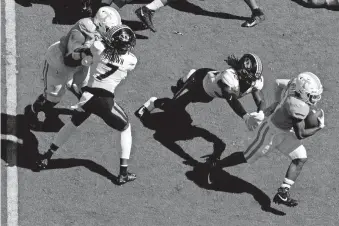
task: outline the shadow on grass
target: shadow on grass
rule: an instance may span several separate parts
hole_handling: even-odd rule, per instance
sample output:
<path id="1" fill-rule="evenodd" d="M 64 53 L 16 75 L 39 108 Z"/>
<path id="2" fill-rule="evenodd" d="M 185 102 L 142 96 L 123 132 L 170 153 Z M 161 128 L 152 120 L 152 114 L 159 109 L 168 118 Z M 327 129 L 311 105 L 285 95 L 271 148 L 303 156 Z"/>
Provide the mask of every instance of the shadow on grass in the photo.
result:
<path id="1" fill-rule="evenodd" d="M 72 25 L 82 18 L 94 16 L 101 4 L 101 0 L 15 0 L 16 3 L 24 7 L 31 7 L 35 4 L 41 4 L 50 6 L 54 11 L 55 15 L 52 21 L 53 24 L 68 25 Z M 122 20 L 123 24 L 129 26 L 132 30 L 136 31 L 145 30 L 145 28 L 141 22 L 139 21 Z M 136 34 L 136 39 L 148 39 L 148 37 L 140 34 Z M 91 9 L 89 11 L 84 9 Z"/>
<path id="2" fill-rule="evenodd" d="M 271 200 L 264 192 L 252 184 L 228 173 L 222 170 L 213 173 L 213 177 L 215 177 L 214 183 L 210 186 L 207 182 L 209 168 L 207 164 L 199 162 L 182 149 L 176 142 L 179 140 L 190 140 L 196 137 L 200 137 L 213 144 L 213 151 L 222 151 L 226 148 L 226 144 L 219 138 L 205 129 L 192 125 L 192 120 L 189 114 L 185 111 L 169 113 L 165 111 L 148 114 L 146 114 L 141 121 L 145 127 L 155 131 L 154 136 L 155 139 L 175 154 L 184 159 L 184 164 L 186 164 L 193 167 L 193 170 L 186 173 L 187 178 L 192 181 L 200 187 L 205 189 L 233 193 L 249 193 L 259 204 L 263 211 L 283 216 L 285 213 L 271 207 Z"/>
<path id="3" fill-rule="evenodd" d="M 339 11 L 339 6 L 329 6 L 325 5 L 321 6 L 316 6 L 309 3 L 305 0 L 292 0 L 292 2 L 294 2 L 306 8 L 317 9 L 325 9 L 333 11 Z"/>
<path id="4" fill-rule="evenodd" d="M 14 116 L 1 113 L 1 159 L 5 162 L 7 166 L 15 166 L 32 170 L 32 171 L 37 172 L 36 163 L 39 155 L 39 151 L 38 147 L 39 143 L 35 135 L 30 130 L 25 116 L 21 114 Z M 90 160 L 70 158 L 70 159 L 52 159 L 49 166 L 46 170 L 55 169 L 61 169 L 82 166 L 93 172 L 110 180 L 116 185 L 116 176 L 112 174 L 102 166 Z"/>
<path id="5" fill-rule="evenodd" d="M 236 194 L 246 193 L 253 196 L 253 197 L 258 203 L 263 211 L 271 213 L 276 215 L 283 216 L 287 214 L 272 207 L 271 206 L 271 201 L 269 196 L 268 196 L 261 190 L 252 184 L 221 169 L 214 170 L 213 174 L 211 176 L 213 181 L 212 185 L 207 183 L 207 176 L 209 172 L 209 167 L 205 164 L 200 163 L 195 166 L 192 171 L 186 173 L 187 178 L 192 181 L 200 187 L 209 190 L 219 191 Z"/>
<path id="6" fill-rule="evenodd" d="M 200 137 L 213 144 L 213 152 L 221 152 L 225 150 L 226 144 L 218 137 L 207 130 L 203 128 L 192 125 L 192 120 L 190 116 L 185 110 L 173 113 L 163 112 L 158 112 L 147 115 L 145 115 L 141 121 L 145 127 L 155 131 L 153 136 L 155 140 L 156 140 L 175 154 L 184 159 L 184 164 L 192 166 L 196 165 L 199 162 L 190 155 L 183 150 L 176 142 L 180 140 L 191 140 L 195 138 Z"/>

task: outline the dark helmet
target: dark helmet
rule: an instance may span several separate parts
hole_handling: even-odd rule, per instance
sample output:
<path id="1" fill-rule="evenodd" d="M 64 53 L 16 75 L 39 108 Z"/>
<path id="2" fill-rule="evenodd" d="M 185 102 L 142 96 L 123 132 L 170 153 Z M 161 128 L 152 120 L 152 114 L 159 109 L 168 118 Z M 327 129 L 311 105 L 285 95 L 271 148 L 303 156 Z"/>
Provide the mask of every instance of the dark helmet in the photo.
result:
<path id="1" fill-rule="evenodd" d="M 131 28 L 125 25 L 120 25 L 110 28 L 103 36 L 103 41 L 107 46 L 107 47 L 115 50 L 119 54 L 123 54 L 133 49 L 136 43 L 136 38 L 135 34 Z"/>
<path id="2" fill-rule="evenodd" d="M 253 82 L 260 78 L 262 74 L 263 68 L 261 59 L 255 54 L 251 53 L 247 53 L 249 54 L 245 54 L 239 59 L 239 63 L 238 68 L 239 68 L 238 72 L 240 72 L 240 79 L 244 79 L 248 81 L 249 82 Z"/>

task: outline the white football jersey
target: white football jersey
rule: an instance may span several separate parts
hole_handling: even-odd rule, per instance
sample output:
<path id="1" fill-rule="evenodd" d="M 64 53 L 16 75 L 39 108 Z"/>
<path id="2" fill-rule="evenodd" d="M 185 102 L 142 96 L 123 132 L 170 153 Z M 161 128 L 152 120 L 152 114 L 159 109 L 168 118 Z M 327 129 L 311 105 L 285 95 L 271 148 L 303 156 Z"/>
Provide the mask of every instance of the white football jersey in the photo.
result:
<path id="1" fill-rule="evenodd" d="M 132 71 L 135 67 L 137 63 L 137 59 L 135 55 L 129 52 L 116 58 L 112 61 L 107 60 L 101 58 L 101 56 L 94 57 L 93 62 L 90 68 L 90 79 L 88 83 L 88 87 L 99 88 L 104 89 L 112 93 L 113 93 L 121 81 L 127 77 L 128 71 Z"/>
<path id="2" fill-rule="evenodd" d="M 221 89 L 217 84 L 219 80 L 221 80 L 230 87 L 233 92 L 233 93 L 237 95 L 237 98 L 240 98 L 244 96 L 249 93 L 253 92 L 255 90 L 261 90 L 263 87 L 264 81 L 262 75 L 260 79 L 256 80 L 252 86 L 243 92 L 241 94 L 240 90 L 240 86 L 238 76 L 235 70 L 233 69 L 228 69 L 226 70 L 221 72 L 217 71 L 213 71 L 208 73 L 205 77 L 203 81 L 203 86 L 206 93 L 213 98 L 218 97 L 222 98 L 222 93 Z"/>

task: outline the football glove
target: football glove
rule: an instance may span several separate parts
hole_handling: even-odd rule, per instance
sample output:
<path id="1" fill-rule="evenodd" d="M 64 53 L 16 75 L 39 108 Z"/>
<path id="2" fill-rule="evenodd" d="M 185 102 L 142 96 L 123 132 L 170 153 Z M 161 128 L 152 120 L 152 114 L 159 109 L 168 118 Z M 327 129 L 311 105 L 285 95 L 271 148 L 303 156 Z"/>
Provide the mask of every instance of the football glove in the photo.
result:
<path id="1" fill-rule="evenodd" d="M 247 113 L 243 116 L 243 120 L 244 119 L 246 125 L 249 130 L 249 131 L 253 131 L 256 127 L 257 126 L 257 122 L 254 118 L 254 117 Z"/>
<path id="2" fill-rule="evenodd" d="M 322 114 L 319 118 L 318 116 L 319 126 L 320 128 L 324 128 L 325 127 L 324 120 L 324 111 L 321 109 Z"/>

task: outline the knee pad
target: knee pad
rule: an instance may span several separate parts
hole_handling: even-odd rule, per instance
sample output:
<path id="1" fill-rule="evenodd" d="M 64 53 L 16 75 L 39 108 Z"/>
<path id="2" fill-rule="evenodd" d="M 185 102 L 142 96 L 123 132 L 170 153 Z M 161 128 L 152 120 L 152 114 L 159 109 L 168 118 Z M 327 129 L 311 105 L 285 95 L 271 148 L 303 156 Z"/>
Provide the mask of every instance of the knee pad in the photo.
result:
<path id="1" fill-rule="evenodd" d="M 298 147 L 290 153 L 289 152 L 289 156 L 292 160 L 297 159 L 307 159 L 307 152 L 304 146 L 305 145 L 301 145 Z"/>
<path id="2" fill-rule="evenodd" d="M 54 86 L 52 90 L 45 90 L 45 96 L 46 100 L 51 101 L 49 102 L 59 103 L 64 95 L 66 91 L 66 89 L 64 85 L 57 85 L 59 86 Z"/>

